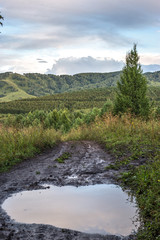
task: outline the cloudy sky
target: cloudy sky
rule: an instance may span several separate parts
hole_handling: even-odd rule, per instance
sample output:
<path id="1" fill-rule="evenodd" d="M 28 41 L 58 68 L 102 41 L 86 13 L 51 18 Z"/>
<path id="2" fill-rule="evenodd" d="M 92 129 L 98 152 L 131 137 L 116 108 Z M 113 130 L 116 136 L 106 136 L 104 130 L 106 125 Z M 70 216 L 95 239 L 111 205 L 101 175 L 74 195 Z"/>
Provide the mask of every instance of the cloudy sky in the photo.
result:
<path id="1" fill-rule="evenodd" d="M 0 65 L 0 72 L 11 71 L 20 73 L 31 72 L 62 74 L 72 74 L 80 72 L 106 72 L 120 70 L 123 66 L 126 54 L 132 47 L 134 42 L 138 44 L 138 52 L 140 56 L 140 61 L 142 65 L 156 64 L 160 65 L 160 1 L 156 0 L 61 0 L 5 0 L 0 3 L 0 9 L 1 13 L 4 18 L 3 25 L 0 30 L 0 52 L 1 56 Z"/>

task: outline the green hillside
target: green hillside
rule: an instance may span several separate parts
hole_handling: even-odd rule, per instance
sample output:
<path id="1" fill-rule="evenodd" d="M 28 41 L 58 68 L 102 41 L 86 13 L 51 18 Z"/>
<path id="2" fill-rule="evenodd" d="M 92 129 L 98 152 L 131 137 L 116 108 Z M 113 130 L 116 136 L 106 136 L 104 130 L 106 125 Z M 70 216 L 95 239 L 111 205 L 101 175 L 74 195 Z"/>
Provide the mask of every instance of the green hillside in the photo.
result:
<path id="1" fill-rule="evenodd" d="M 84 90 L 66 93 L 56 94 L 53 95 L 34 98 L 19 100 L 8 102 L 4 102 L 0 103 L 0 113 L 25 113 L 36 110 L 45 110 L 49 111 L 49 110 L 66 108 L 71 109 L 89 109 L 94 107 L 101 108 L 107 100 L 111 103 L 114 99 L 116 89 L 115 87 L 111 87 L 109 88 L 103 88 Z M 160 104 L 160 87 L 149 87 L 148 90 L 148 96 L 151 102 L 155 101 L 154 102 L 156 106 Z"/>
<path id="2" fill-rule="evenodd" d="M 9 102 L 7 101 L 12 101 L 18 99 L 29 98 L 33 98 L 36 96 L 32 96 L 30 95 L 22 89 L 20 88 L 19 87 L 17 84 L 12 81 L 12 78 L 5 78 L 7 79 L 0 80 L 0 101 Z"/>
<path id="3" fill-rule="evenodd" d="M 77 74 L 72 76 L 70 75 L 63 75 L 59 76 L 51 74 L 45 75 L 47 74 L 31 73 L 21 75 L 16 73 L 12 73 L 8 72 L 9 73 L 4 73 L 0 74 L 0 101 L 7 101 L 14 100 L 9 97 L 6 97 L 12 93 L 15 95 L 18 93 L 17 90 L 18 89 L 29 95 L 27 96 L 22 94 L 20 97 L 17 94 L 17 99 L 35 96 L 40 96 L 51 95 L 51 94 L 67 92 L 80 90 L 85 89 L 99 88 L 106 87 L 115 86 L 117 81 L 119 78 L 120 72 L 106 73 L 93 73 Z M 6 86 L 4 86 L 4 82 L 6 83 L 7 78 L 14 84 L 14 88 L 12 84 L 8 84 L 6 91 Z"/>
<path id="4" fill-rule="evenodd" d="M 53 110 L 54 108 L 59 109 L 63 108 L 74 109 L 87 109 L 95 107 L 101 108 L 106 101 L 108 99 L 113 100 L 114 98 L 115 89 L 113 88 L 104 88 L 102 89 L 98 89 L 84 90 L 66 93 L 57 94 L 29 99 L 19 100 L 7 102 L 4 102 L 0 103 L 0 113 L 25 113 L 30 111 L 39 110 Z"/>
<path id="5" fill-rule="evenodd" d="M 150 72 L 144 74 L 148 80 L 148 84 L 154 86 L 160 86 L 160 71 L 156 71 L 158 72 L 152 72 L 154 73 Z"/>
<path id="6" fill-rule="evenodd" d="M 29 73 L 23 75 L 15 73 L 8 72 L 6 73 L 0 73 L 0 102 L 5 102 L 14 100 L 18 99 L 31 98 L 39 96 L 52 95 L 56 93 L 60 93 L 78 91 L 86 89 L 96 89 L 101 88 L 112 87 L 116 86 L 116 82 L 120 77 L 121 72 L 101 73 L 86 73 L 76 74 L 72 76 L 70 75 L 59 75 L 61 76 L 50 74 Z M 147 77 L 149 86 L 160 86 L 160 72 L 155 72 L 153 73 L 145 73 L 144 75 Z"/>

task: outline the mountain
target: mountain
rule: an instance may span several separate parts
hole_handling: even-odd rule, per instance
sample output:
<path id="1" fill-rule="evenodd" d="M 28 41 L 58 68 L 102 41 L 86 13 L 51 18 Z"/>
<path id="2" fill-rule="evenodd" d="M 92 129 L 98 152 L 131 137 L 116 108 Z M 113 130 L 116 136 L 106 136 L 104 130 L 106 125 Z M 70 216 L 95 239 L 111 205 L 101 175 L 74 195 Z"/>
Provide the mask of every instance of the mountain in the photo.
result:
<path id="1" fill-rule="evenodd" d="M 120 77 L 121 72 L 119 70 L 118 72 L 104 73 L 84 73 L 72 75 L 57 75 L 49 74 L 29 73 L 21 75 L 16 73 L 8 72 L 0 74 L 0 102 L 26 98 L 34 98 L 38 96 L 53 95 L 51 94 L 83 90 L 85 89 L 102 88 L 111 87 L 116 86 L 116 82 Z M 144 74 L 148 80 L 148 84 L 152 86 L 160 86 L 160 71 L 152 73 L 149 72 Z"/>
<path id="2" fill-rule="evenodd" d="M 151 64 L 149 65 L 142 65 L 143 72 L 151 72 L 160 71 L 160 65 L 156 64 Z"/>

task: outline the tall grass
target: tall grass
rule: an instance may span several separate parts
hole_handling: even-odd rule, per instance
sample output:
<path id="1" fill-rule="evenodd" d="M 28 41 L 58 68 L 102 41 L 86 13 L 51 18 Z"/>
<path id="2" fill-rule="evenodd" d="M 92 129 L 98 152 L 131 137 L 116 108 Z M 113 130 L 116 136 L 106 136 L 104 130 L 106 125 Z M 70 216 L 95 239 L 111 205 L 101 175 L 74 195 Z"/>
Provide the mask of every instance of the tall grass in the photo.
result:
<path id="1" fill-rule="evenodd" d="M 43 149 L 48 147 L 52 147 L 58 141 L 60 141 L 61 137 L 60 133 L 56 131 L 53 129 L 47 130 L 49 129 L 44 129 L 40 126 L 36 127 L 31 127 L 20 129 L 20 130 L 16 128 L 10 128 L 2 127 L 1 125 L 0 132 L 0 171 L 6 170 L 9 166 L 10 167 L 21 160 L 35 155 L 35 154 L 39 152 Z"/>
<path id="2" fill-rule="evenodd" d="M 148 121 L 143 121 L 142 119 L 138 118 L 134 118 L 130 115 L 124 115 L 121 117 L 111 115 L 113 114 L 109 114 L 107 115 L 106 115 L 101 118 L 97 117 L 96 120 L 89 125 L 84 125 L 77 128 L 73 128 L 70 132 L 63 137 L 64 140 L 77 140 L 86 139 L 95 140 L 107 143 L 106 147 L 110 146 L 110 142 L 113 144 L 117 142 L 123 142 L 128 143 L 126 142 L 138 140 L 142 142 L 146 141 L 152 145 L 155 143 L 160 140 L 160 123 L 157 119 L 152 119 Z"/>

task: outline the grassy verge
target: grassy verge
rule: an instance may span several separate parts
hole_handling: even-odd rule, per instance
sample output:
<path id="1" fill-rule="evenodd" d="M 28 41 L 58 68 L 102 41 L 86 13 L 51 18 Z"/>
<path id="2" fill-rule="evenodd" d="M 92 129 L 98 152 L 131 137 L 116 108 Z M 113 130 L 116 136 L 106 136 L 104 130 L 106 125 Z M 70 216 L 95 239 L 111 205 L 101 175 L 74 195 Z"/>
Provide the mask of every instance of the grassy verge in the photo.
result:
<path id="1" fill-rule="evenodd" d="M 56 142 L 60 141 L 61 137 L 60 132 L 58 132 L 53 129 L 44 129 L 40 126 L 36 127 L 32 127 L 26 128 L 19 130 L 15 128 L 7 128 L 1 127 L 0 130 L 0 171 L 4 171 L 14 165 L 18 162 L 29 157 L 31 157 L 48 147 L 52 147 L 54 146 Z"/>
<path id="2" fill-rule="evenodd" d="M 114 155 L 115 163 L 108 167 L 116 169 L 123 168 L 123 173 L 120 180 L 122 184 L 129 186 L 133 191 L 140 209 L 140 215 L 143 224 L 137 236 L 137 239 L 154 240 L 160 240 L 160 158 L 160 121 L 153 119 L 147 121 L 147 122 L 137 118 L 133 118 L 129 115 L 125 115 L 120 118 L 109 114 L 102 118 L 98 118 L 92 123 L 75 128 L 72 128 L 68 133 L 62 134 L 52 129 L 43 129 L 41 126 L 24 128 L 20 130 L 12 128 L 1 128 L 0 133 L 0 152 L 0 168 L 3 170 L 16 163 L 16 162 L 33 155 L 42 149 L 48 146 L 52 146 L 59 140 L 65 141 L 74 140 L 93 140 L 105 144 L 109 152 Z"/>
<path id="3" fill-rule="evenodd" d="M 132 189 L 137 201 L 140 211 L 140 216 L 142 224 L 136 239 L 143 240 L 160 240 L 160 122 L 157 120 L 151 120 L 146 122 L 136 118 L 132 118 L 129 116 L 124 116 L 121 118 L 110 116 L 105 117 L 103 120 L 98 119 L 89 126 L 83 126 L 76 129 L 72 129 L 68 134 L 64 136 L 64 140 L 82 140 L 84 139 L 93 140 L 105 143 L 106 147 L 115 158 L 115 163 L 108 168 L 116 169 L 123 168 L 124 171 L 120 180 L 122 184 L 126 185 Z"/>

